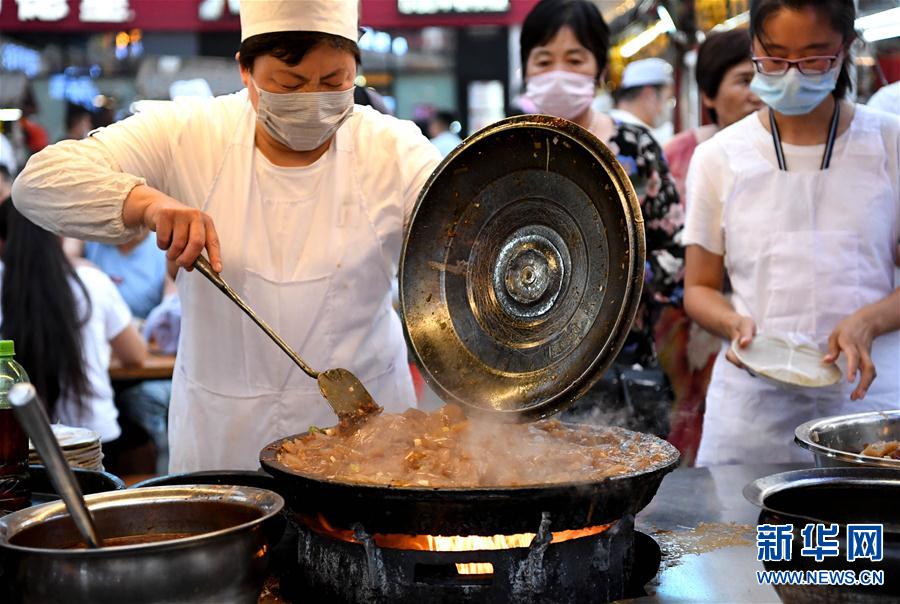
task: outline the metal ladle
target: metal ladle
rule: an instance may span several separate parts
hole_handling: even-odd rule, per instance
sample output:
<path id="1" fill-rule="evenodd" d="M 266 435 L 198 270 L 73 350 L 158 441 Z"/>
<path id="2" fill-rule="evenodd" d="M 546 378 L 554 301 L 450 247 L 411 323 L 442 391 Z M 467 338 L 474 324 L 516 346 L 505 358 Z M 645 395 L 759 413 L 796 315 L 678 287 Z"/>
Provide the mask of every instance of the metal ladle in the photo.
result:
<path id="1" fill-rule="evenodd" d="M 249 317 L 302 370 L 310 377 L 317 380 L 321 393 L 343 423 L 352 425 L 362 421 L 371 414 L 379 413 L 382 409 L 375 401 L 356 376 L 346 369 L 340 368 L 318 372 L 313 369 L 263 320 L 247 304 L 222 278 L 212 267 L 206 258 L 202 255 L 197 258 L 193 266 L 208 279 Z"/>
<path id="2" fill-rule="evenodd" d="M 49 420 L 33 385 L 29 383 L 21 383 L 13 386 L 7 395 L 19 422 L 33 443 L 46 467 L 52 484 L 65 503 L 70 516 L 89 547 L 94 548 L 103 547 L 103 543 L 84 500 L 81 490 L 71 469 L 65 459 L 61 448 L 52 431 Z"/>

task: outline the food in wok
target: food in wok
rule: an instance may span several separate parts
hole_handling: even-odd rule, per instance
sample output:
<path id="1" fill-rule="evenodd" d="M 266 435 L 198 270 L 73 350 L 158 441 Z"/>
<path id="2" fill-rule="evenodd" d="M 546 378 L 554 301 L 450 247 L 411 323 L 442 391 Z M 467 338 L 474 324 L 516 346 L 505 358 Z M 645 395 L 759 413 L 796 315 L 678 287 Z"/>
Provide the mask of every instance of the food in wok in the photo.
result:
<path id="1" fill-rule="evenodd" d="M 525 424 L 512 424 L 467 419 L 460 406 L 446 405 L 432 414 L 411 408 L 401 414 L 383 414 L 372 418 L 355 430 L 311 428 L 308 433 L 286 442 L 277 455 L 281 463 L 301 474 L 325 480 L 411 487 L 505 487 L 593 481 L 650 469 L 668 462 L 671 454 L 667 447 L 653 447 L 646 436 L 621 429 L 566 425 L 552 419 Z"/>
<path id="2" fill-rule="evenodd" d="M 875 457 L 900 460 L 900 441 L 892 440 L 894 441 L 879 441 L 869 444 L 861 451 L 860 455 Z"/>

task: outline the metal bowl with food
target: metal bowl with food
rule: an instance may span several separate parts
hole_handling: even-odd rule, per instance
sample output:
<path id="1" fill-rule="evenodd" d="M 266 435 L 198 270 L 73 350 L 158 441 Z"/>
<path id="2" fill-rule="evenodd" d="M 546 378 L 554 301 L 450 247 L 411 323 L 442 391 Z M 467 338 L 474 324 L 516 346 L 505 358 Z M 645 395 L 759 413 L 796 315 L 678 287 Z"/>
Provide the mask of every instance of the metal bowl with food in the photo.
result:
<path id="1" fill-rule="evenodd" d="M 900 449 L 900 410 L 861 413 L 831 417 L 808 421 L 795 429 L 795 441 L 798 445 L 812 451 L 817 467 L 867 466 L 891 468 L 900 471 L 900 459 L 890 456 Z M 898 447 L 891 448 L 892 443 L 897 443 Z M 875 455 L 883 452 L 887 455 Z"/>
<path id="2" fill-rule="evenodd" d="M 285 502 L 275 492 L 247 487 L 194 485 L 117 491 L 85 496 L 86 501 L 105 546 L 88 550 L 62 502 L 53 502 L 16 512 L 0 519 L 0 601 L 18 603 L 65 602 L 69 603 L 126 602 L 130 604 L 219 602 L 256 603 L 265 577 L 270 547 L 280 536 L 285 524 L 279 513 Z"/>

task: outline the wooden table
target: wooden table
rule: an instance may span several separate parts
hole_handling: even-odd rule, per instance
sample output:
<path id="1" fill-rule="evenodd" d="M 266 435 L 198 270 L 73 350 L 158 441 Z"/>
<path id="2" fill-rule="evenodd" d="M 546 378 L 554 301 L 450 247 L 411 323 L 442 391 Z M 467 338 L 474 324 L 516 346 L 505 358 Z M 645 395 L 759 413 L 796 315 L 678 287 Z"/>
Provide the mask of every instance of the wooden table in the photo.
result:
<path id="1" fill-rule="evenodd" d="M 164 379 L 172 379 L 176 355 L 149 354 L 147 358 L 142 366 L 132 367 L 124 367 L 116 358 L 112 358 L 110 363 L 109 374 L 112 381 L 130 381 Z"/>

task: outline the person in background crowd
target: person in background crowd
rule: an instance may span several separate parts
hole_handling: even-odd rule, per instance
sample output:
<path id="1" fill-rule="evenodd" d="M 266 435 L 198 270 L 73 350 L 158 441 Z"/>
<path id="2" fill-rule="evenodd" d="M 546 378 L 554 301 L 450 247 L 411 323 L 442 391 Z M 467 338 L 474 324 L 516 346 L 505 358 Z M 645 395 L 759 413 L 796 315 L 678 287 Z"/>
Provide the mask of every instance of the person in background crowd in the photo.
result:
<path id="1" fill-rule="evenodd" d="M 174 282 L 167 272 L 165 253 L 157 247 L 156 243 L 146 231 L 127 243 L 116 245 L 93 242 L 84 243 L 81 255 L 104 273 L 113 281 L 132 314 L 142 324 L 167 297 L 177 295 Z M 153 439 L 157 452 L 157 472 L 166 473 L 168 458 L 167 416 L 171 394 L 171 380 L 144 380 L 118 393 L 117 402 L 122 414 L 142 428 Z"/>
<path id="2" fill-rule="evenodd" d="M 460 127 L 455 115 L 451 112 L 442 110 L 436 112 L 430 120 L 428 124 L 428 136 L 431 141 L 440 151 L 442 156 L 446 156 L 463 141 L 458 134 Z"/>
<path id="3" fill-rule="evenodd" d="M 657 58 L 650 58 L 632 62 L 625 67 L 620 87 L 614 92 L 615 108 L 609 113 L 612 117 L 622 122 L 640 125 L 650 130 L 658 143 L 664 144 L 673 136 L 673 125 L 672 121 L 674 106 L 673 87 L 674 83 L 672 66 L 664 60 Z"/>
<path id="4" fill-rule="evenodd" d="M 390 109 L 382 96 L 373 87 L 357 86 L 354 90 L 354 100 L 355 104 L 363 106 L 369 106 L 381 113 L 387 115 L 394 115 Z"/>
<path id="5" fill-rule="evenodd" d="M 685 181 L 690 161 L 697 145 L 713 136 L 717 131 L 734 123 L 761 107 L 762 103 L 749 87 L 755 70 L 750 59 L 750 36 L 745 28 L 710 34 L 699 49 L 696 67 L 696 77 L 704 107 L 713 123 L 679 133 L 663 147 L 684 206 L 690 202 L 685 198 Z M 716 354 L 720 347 L 719 340 L 689 319 L 682 307 L 663 308 L 655 327 L 655 337 L 660 363 L 670 380 L 675 397 L 668 440 L 680 450 L 683 464 L 693 464 L 700 441 L 705 396 Z"/>
<path id="6" fill-rule="evenodd" d="M 6 165 L 1 163 L 0 164 L 0 202 L 5 201 L 10 196 L 13 178 Z"/>
<path id="7" fill-rule="evenodd" d="M 736 122 L 762 107 L 762 103 L 749 87 L 755 72 L 753 64 L 750 59 L 751 49 L 749 32 L 745 29 L 735 29 L 728 31 L 710 34 L 698 50 L 696 69 L 696 79 L 701 95 L 702 104 L 712 123 L 681 132 L 663 146 L 673 177 L 677 183 L 683 205 L 687 202 L 684 195 L 688 167 L 696 146 L 712 137 L 716 132 Z"/>
<path id="8" fill-rule="evenodd" d="M 19 120 L 19 126 L 23 135 L 26 148 L 29 155 L 36 153 L 46 147 L 49 143 L 49 137 L 46 130 L 32 118 L 40 111 L 30 82 L 26 87 L 21 109 L 23 114 Z"/>
<path id="9" fill-rule="evenodd" d="M 17 174 L 17 164 L 15 156 L 15 151 L 12 144 L 4 134 L 0 133 L 0 167 L 5 168 L 7 174 L 12 175 Z"/>
<path id="10" fill-rule="evenodd" d="M 601 409 L 626 406 L 622 383 L 636 363 L 642 367 L 641 383 L 652 384 L 644 401 L 647 407 L 636 411 L 643 418 L 629 417 L 624 423 L 666 436 L 669 409 L 665 379 L 657 366 L 651 328 L 662 305 L 681 302 L 682 247 L 675 241 L 684 221 L 675 186 L 660 148 L 645 127 L 617 121 L 608 116 L 594 111 L 591 105 L 607 65 L 609 30 L 596 6 L 587 0 L 541 0 L 529 13 L 522 26 L 520 53 L 525 72 L 525 93 L 520 99 L 521 108 L 531 113 L 542 113 L 568 119 L 587 129 L 610 147 L 629 176 L 640 200 L 646 232 L 647 262 L 642 300 L 630 334 L 616 362 L 595 390 L 569 410 L 573 418 L 588 420 Z M 642 394 L 636 391 L 629 394 L 634 406 L 642 406 Z M 596 404 L 598 398 L 605 400 L 601 406 Z"/>
<path id="11" fill-rule="evenodd" d="M 67 103 L 65 123 L 66 127 L 65 134 L 60 140 L 66 140 L 70 139 L 79 140 L 85 138 L 93 128 L 93 112 L 82 106 L 72 103 Z"/>
<path id="12" fill-rule="evenodd" d="M 144 320 L 166 295 L 175 293 L 174 283 L 167 273 L 165 253 L 157 247 L 154 240 L 146 232 L 125 243 L 116 245 L 96 242 L 84 242 L 81 255 L 108 275 L 116 285 L 134 316 Z"/>
<path id="13" fill-rule="evenodd" d="M 146 345 L 131 322 L 131 314 L 112 282 L 98 269 L 87 266 L 74 267 L 63 252 L 59 238 L 32 223 L 20 214 L 11 203 L 1 203 L 0 208 L 0 237 L 5 239 L 0 275 L 0 332 L 3 338 L 15 340 L 17 359 L 26 369 L 52 420 L 68 425 L 90 428 L 99 435 L 107 455 L 114 450 L 121 431 L 108 372 L 111 351 L 126 365 L 140 365 L 146 357 Z"/>
<path id="14" fill-rule="evenodd" d="M 794 428 L 814 418 L 896 408 L 900 397 L 900 298 L 894 273 L 897 235 L 900 230 L 900 124 L 895 117 L 844 100 L 850 86 L 851 43 L 855 40 L 853 0 L 750 0 L 750 25 L 755 73 L 750 88 L 767 105 L 697 146 L 688 175 L 688 217 L 683 239 L 687 249 L 685 309 L 697 323 L 724 339 L 709 385 L 697 464 L 808 461 L 808 454 L 793 443 Z M 814 344 L 825 354 L 824 363 L 840 362 L 845 379 L 831 387 L 787 390 L 752 376 L 742 368 L 729 343 L 746 348 L 759 330 Z M 729 298 L 721 293 L 726 269 L 733 292 Z"/>
<path id="15" fill-rule="evenodd" d="M 895 115 L 900 115 L 900 81 L 880 87 L 872 96 L 866 104 L 871 108 Z"/>

